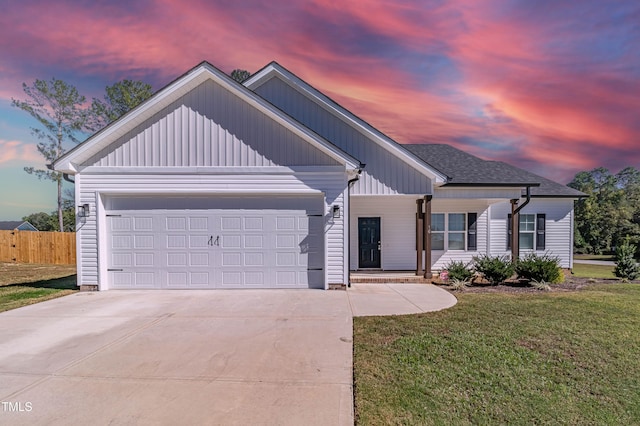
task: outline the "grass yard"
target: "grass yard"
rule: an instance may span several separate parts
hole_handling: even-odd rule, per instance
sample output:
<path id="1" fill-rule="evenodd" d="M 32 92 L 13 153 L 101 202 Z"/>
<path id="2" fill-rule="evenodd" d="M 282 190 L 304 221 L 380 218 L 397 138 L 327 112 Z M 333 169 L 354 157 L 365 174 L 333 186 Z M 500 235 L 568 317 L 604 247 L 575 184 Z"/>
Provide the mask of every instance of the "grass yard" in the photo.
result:
<path id="1" fill-rule="evenodd" d="M 613 272 L 616 266 L 602 265 L 598 265 L 584 264 L 574 263 L 573 268 L 573 274 L 575 277 L 586 278 L 609 279 L 614 279 L 616 278 Z"/>
<path id="2" fill-rule="evenodd" d="M 583 260 L 588 260 L 609 261 L 615 261 L 615 257 L 614 255 L 606 254 L 601 255 L 587 254 L 574 254 L 574 259 Z"/>
<path id="3" fill-rule="evenodd" d="M 66 295 L 77 291 L 76 282 L 76 265 L 45 265 L 0 263 L 0 312 Z"/>
<path id="4" fill-rule="evenodd" d="M 354 365 L 356 420 L 361 424 L 640 424 L 640 284 L 599 284 L 580 291 L 532 294 L 462 293 L 457 306 L 441 312 L 419 315 L 354 318 Z"/>

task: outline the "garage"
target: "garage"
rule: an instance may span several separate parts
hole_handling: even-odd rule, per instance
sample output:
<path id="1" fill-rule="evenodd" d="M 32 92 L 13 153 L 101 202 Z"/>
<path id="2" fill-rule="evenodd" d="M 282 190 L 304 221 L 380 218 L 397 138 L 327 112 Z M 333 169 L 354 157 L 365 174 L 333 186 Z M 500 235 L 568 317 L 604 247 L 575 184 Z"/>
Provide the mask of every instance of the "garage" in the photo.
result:
<path id="1" fill-rule="evenodd" d="M 109 197 L 105 204 L 107 236 L 107 271 L 110 288 L 117 289 L 308 288 L 324 288 L 325 276 L 324 239 L 324 200 L 322 196 L 253 196 L 233 197 L 163 196 Z"/>

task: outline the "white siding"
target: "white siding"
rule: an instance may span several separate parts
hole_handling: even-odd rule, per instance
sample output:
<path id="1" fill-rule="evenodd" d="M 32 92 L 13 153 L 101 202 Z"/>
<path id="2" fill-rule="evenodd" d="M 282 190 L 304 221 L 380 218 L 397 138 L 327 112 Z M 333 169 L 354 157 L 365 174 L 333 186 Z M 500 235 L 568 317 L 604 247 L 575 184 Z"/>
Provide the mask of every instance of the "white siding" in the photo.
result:
<path id="1" fill-rule="evenodd" d="M 254 91 L 317 133 L 366 165 L 364 171 L 352 188 L 351 193 L 357 195 L 426 194 L 430 193 L 431 183 L 429 179 L 420 172 L 390 153 L 366 136 L 319 104 L 313 101 L 278 78 L 272 78 Z"/>
<path id="2" fill-rule="evenodd" d="M 572 214 L 574 201 L 570 199 L 533 199 L 530 203 L 522 209 L 521 214 L 533 214 L 542 213 L 546 214 L 546 240 L 545 251 L 521 250 L 521 255 L 531 252 L 542 254 L 546 253 L 550 255 L 559 257 L 563 268 L 572 268 L 572 262 Z M 511 206 L 509 202 L 503 202 L 492 206 L 490 223 L 491 231 L 491 255 L 509 255 L 511 251 L 506 249 L 507 237 L 507 218 L 511 211 Z"/>
<path id="3" fill-rule="evenodd" d="M 351 200 L 350 247 L 351 269 L 358 270 L 358 217 L 381 217 L 381 262 L 383 270 L 412 270 L 416 268 L 415 228 L 416 198 L 412 197 L 391 196 L 385 197 L 360 197 L 354 196 Z M 477 243 L 478 251 L 460 251 L 432 252 L 432 268 L 437 271 L 453 260 L 469 262 L 473 256 L 477 255 L 485 250 L 487 243 L 487 214 L 488 203 L 483 200 L 434 200 L 432 202 L 432 213 L 477 213 Z"/>
<path id="4" fill-rule="evenodd" d="M 432 203 L 432 213 L 477 213 L 477 251 L 471 251 L 452 250 L 444 251 L 432 251 L 432 270 L 437 271 L 444 269 L 446 265 L 453 261 L 461 261 L 465 263 L 471 262 L 473 256 L 476 256 L 486 251 L 487 244 L 488 204 L 487 200 L 448 200 L 434 199 Z"/>
<path id="5" fill-rule="evenodd" d="M 383 270 L 410 270 L 416 268 L 415 229 L 416 197 L 392 196 L 380 196 L 374 197 L 352 196 L 350 206 L 350 255 L 351 261 L 350 266 L 352 270 L 358 269 L 358 217 L 381 217 L 381 266 Z"/>
<path id="6" fill-rule="evenodd" d="M 339 165 L 336 161 L 253 107 L 209 79 L 159 112 L 91 158 L 85 165 L 116 167 L 138 166 L 147 167 L 270 166 Z"/>
<path id="7" fill-rule="evenodd" d="M 78 219 L 78 267 L 80 284 L 100 284 L 102 271 L 100 262 L 105 250 L 104 233 L 98 229 L 105 225 L 104 207 L 101 200 L 108 200 L 109 196 L 137 196 L 173 197 L 208 196 L 242 194 L 249 196 L 253 194 L 297 194 L 324 193 L 325 201 L 326 271 L 328 284 L 343 284 L 347 281 L 344 272 L 344 215 L 333 220 L 329 209 L 333 205 L 338 205 L 343 212 L 344 192 L 346 185 L 346 173 L 307 173 L 300 175 L 291 174 L 251 175 L 217 175 L 109 174 L 81 174 L 76 176 L 77 204 L 89 203 L 90 207 L 90 215 L 85 219 Z"/>

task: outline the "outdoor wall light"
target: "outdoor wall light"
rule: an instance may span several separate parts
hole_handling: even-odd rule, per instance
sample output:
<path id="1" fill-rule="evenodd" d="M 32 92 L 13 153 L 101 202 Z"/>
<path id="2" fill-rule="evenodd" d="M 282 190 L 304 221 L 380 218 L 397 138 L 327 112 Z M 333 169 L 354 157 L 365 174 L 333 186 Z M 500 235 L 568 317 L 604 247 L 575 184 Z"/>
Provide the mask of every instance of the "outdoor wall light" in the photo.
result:
<path id="1" fill-rule="evenodd" d="M 78 216 L 81 217 L 88 217 L 89 215 L 89 205 L 90 204 L 86 203 L 85 204 L 78 206 Z"/>
<path id="2" fill-rule="evenodd" d="M 332 217 L 335 218 L 340 218 L 340 206 L 338 205 L 333 205 L 332 208 Z"/>

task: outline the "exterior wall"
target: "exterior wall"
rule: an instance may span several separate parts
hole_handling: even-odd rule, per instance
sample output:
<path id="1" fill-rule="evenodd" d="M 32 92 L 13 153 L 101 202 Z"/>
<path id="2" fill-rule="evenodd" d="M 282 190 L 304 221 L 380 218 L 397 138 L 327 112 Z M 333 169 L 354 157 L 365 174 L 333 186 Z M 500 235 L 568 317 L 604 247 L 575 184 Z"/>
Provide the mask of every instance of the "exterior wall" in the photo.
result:
<path id="1" fill-rule="evenodd" d="M 519 213 L 528 214 L 546 213 L 546 228 L 545 232 L 546 242 L 544 251 L 528 250 L 521 250 L 521 255 L 531 252 L 541 254 L 546 253 L 560 258 L 562 268 L 572 268 L 573 264 L 573 219 L 572 221 L 574 201 L 570 199 L 541 199 L 535 198 Z M 511 206 L 509 202 L 503 202 L 491 206 L 490 222 L 491 234 L 490 251 L 491 255 L 510 255 L 510 250 L 506 250 L 507 236 L 507 218 L 511 211 Z"/>
<path id="2" fill-rule="evenodd" d="M 350 264 L 351 270 L 358 270 L 358 217 L 381 217 L 381 265 L 383 270 L 414 270 L 416 266 L 416 242 L 415 237 L 416 229 L 415 218 L 417 197 L 409 196 L 383 196 L 373 197 L 353 196 L 351 200 L 350 241 Z M 477 251 L 432 251 L 432 268 L 438 271 L 453 260 L 470 262 L 472 257 L 486 251 L 488 230 L 488 200 L 445 200 L 433 199 L 432 204 L 432 213 L 477 213 Z"/>
<path id="3" fill-rule="evenodd" d="M 358 270 L 358 217 L 381 217 L 381 266 L 383 270 L 410 270 L 416 268 L 415 225 L 416 199 L 420 197 L 408 196 L 352 196 L 350 203 L 350 270 Z"/>
<path id="4" fill-rule="evenodd" d="M 208 80 L 192 90 L 91 158 L 85 165 L 108 167 L 181 167 L 234 166 L 270 166 L 339 165 L 336 161 L 233 94 L 212 81 Z"/>
<path id="5" fill-rule="evenodd" d="M 78 279 L 79 285 L 100 285 L 102 277 L 106 277 L 106 263 L 102 257 L 106 251 L 105 203 L 109 196 L 124 195 L 148 195 L 176 197 L 185 196 L 248 195 L 289 194 L 324 194 L 326 223 L 325 227 L 326 279 L 327 284 L 343 284 L 347 282 L 344 265 L 345 237 L 344 215 L 335 219 L 331 217 L 330 207 L 337 204 L 344 212 L 344 197 L 347 176 L 344 172 L 258 175 L 236 174 L 169 174 L 83 173 L 76 176 L 76 204 L 88 203 L 90 207 L 90 215 L 86 218 L 78 218 L 77 235 Z"/>
<path id="6" fill-rule="evenodd" d="M 407 164 L 373 141 L 367 136 L 319 104 L 310 99 L 278 78 L 272 78 L 254 90 L 257 93 L 300 122 L 366 165 L 361 177 L 353 186 L 350 192 L 354 195 L 379 195 L 412 194 L 422 195 L 431 193 L 431 181 L 420 172 Z"/>
<path id="7" fill-rule="evenodd" d="M 471 200 L 435 199 L 432 202 L 432 213 L 477 213 L 477 250 L 473 251 L 463 250 L 432 251 L 432 270 L 437 271 L 444 269 L 451 261 L 460 261 L 467 263 L 471 262 L 473 257 L 486 252 L 489 230 L 488 226 L 489 208 L 489 204 L 488 200 L 479 199 Z"/>

